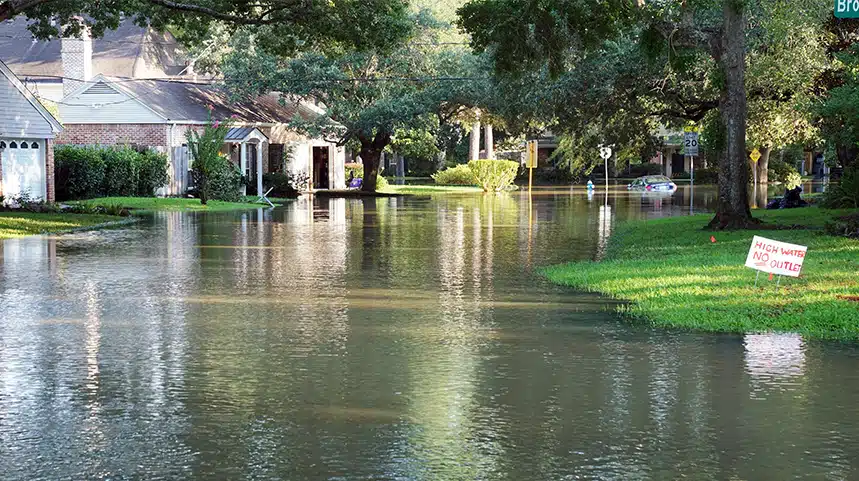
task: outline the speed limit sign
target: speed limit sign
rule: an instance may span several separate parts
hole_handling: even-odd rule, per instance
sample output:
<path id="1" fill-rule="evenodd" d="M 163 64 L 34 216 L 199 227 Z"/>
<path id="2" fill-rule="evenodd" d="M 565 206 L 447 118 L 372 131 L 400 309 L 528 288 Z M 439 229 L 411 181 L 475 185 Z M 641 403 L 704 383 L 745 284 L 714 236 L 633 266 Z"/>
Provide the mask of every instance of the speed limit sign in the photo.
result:
<path id="1" fill-rule="evenodd" d="M 699 155 L 699 134 L 696 132 L 684 132 L 684 151 L 685 155 L 694 156 Z"/>

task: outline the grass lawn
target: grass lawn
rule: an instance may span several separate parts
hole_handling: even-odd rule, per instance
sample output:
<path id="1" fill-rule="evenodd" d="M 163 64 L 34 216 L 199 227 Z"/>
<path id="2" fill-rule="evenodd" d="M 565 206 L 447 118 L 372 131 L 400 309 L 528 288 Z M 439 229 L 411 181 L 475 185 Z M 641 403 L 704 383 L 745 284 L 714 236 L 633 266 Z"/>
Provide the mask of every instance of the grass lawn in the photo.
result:
<path id="1" fill-rule="evenodd" d="M 842 215 L 851 211 L 829 211 L 811 207 L 779 211 L 757 211 L 756 215 L 768 223 L 784 225 L 804 225 L 809 229 L 714 232 L 701 230 L 712 215 L 704 215 L 632 222 L 619 225 L 611 239 L 605 259 L 599 262 L 581 262 L 547 268 L 544 272 L 553 282 L 605 294 L 632 302 L 620 309 L 625 314 L 661 327 L 676 327 L 707 331 L 744 332 L 788 331 L 819 338 L 859 340 L 859 302 L 846 298 L 859 295 L 859 241 L 825 235 L 820 228 L 832 215 Z M 756 271 L 743 266 L 753 235 L 809 246 L 800 278 L 782 278 L 780 288 L 776 289 L 776 280 L 769 281 L 767 273 L 761 273 L 758 288 L 754 287 Z"/>
<path id="2" fill-rule="evenodd" d="M 50 214 L 23 212 L 0 212 L 0 239 L 19 237 L 38 234 L 62 232 L 73 229 L 89 227 L 111 222 L 123 221 L 122 217 L 103 215 L 69 214 Z"/>
<path id="3" fill-rule="evenodd" d="M 93 205 L 120 205 L 130 210 L 147 211 L 225 211 L 256 208 L 269 205 L 250 202 L 227 202 L 210 200 L 207 205 L 202 205 L 199 199 L 193 198 L 168 198 L 146 197 L 104 197 L 77 202 Z"/>
<path id="4" fill-rule="evenodd" d="M 383 193 L 404 194 L 421 194 L 444 193 L 477 193 L 482 192 L 482 188 L 471 186 L 450 186 L 428 185 L 389 185 L 386 188 L 379 191 Z"/>

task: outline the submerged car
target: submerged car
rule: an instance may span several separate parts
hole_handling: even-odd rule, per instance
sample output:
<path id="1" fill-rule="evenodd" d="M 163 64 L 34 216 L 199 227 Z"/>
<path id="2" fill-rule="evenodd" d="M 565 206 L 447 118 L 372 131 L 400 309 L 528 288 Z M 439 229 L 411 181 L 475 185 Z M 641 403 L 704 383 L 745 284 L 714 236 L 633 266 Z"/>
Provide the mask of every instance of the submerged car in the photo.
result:
<path id="1" fill-rule="evenodd" d="M 627 186 L 628 190 L 644 191 L 649 192 L 674 192 L 677 187 L 668 177 L 660 175 L 652 175 L 648 176 L 643 176 L 636 179 L 630 184 Z"/>

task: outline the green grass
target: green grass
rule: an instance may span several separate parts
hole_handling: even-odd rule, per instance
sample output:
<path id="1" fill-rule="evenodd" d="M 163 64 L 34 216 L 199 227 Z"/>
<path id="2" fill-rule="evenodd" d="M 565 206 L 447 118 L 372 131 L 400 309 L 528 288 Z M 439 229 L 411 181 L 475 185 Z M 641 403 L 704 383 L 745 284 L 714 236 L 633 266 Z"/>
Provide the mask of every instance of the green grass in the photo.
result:
<path id="1" fill-rule="evenodd" d="M 39 234 L 54 233 L 95 226 L 110 222 L 117 222 L 124 219 L 120 217 L 104 215 L 70 214 L 49 214 L 25 212 L 0 212 L 0 239 L 20 237 Z"/>
<path id="2" fill-rule="evenodd" d="M 757 213 L 768 223 L 784 225 L 804 225 L 809 229 L 712 232 L 701 230 L 712 215 L 703 215 L 634 222 L 619 225 L 609 243 L 605 258 L 600 262 L 581 262 L 547 268 L 544 272 L 552 282 L 606 294 L 630 302 L 619 309 L 628 316 L 648 322 L 655 326 L 735 333 L 772 331 L 797 332 L 810 337 L 859 340 L 859 302 L 847 300 L 844 296 L 859 296 L 859 241 L 829 236 L 820 229 L 830 217 L 850 212 L 805 208 Z M 743 266 L 753 235 L 809 246 L 800 278 L 782 278 L 780 288 L 763 272 L 755 289 L 755 271 Z"/>
<path id="3" fill-rule="evenodd" d="M 257 208 L 268 205 L 250 202 L 227 202 L 210 200 L 207 205 L 202 205 L 199 199 L 193 198 L 168 198 L 146 197 L 102 197 L 77 202 L 93 205 L 120 205 L 130 210 L 145 211 L 226 211 Z"/>
<path id="4" fill-rule="evenodd" d="M 482 192 L 482 188 L 471 186 L 450 186 L 428 185 L 388 185 L 386 188 L 379 191 L 383 193 L 406 194 L 421 194 L 444 193 L 475 193 Z"/>

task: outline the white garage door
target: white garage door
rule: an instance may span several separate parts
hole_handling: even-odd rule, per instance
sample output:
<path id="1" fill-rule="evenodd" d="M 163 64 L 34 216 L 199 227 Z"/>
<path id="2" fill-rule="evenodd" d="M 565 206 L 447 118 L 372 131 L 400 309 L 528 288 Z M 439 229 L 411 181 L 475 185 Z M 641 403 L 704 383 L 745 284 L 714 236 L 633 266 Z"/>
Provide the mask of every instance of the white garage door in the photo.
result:
<path id="1" fill-rule="evenodd" d="M 3 195 L 7 200 L 26 193 L 33 199 L 46 199 L 46 175 L 44 161 L 44 141 L 17 139 L 0 139 L 0 157 L 2 157 L 2 179 Z"/>

